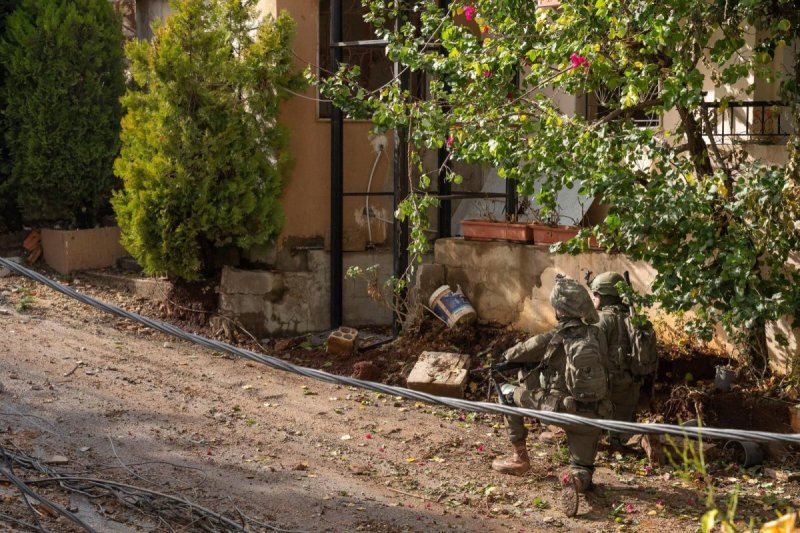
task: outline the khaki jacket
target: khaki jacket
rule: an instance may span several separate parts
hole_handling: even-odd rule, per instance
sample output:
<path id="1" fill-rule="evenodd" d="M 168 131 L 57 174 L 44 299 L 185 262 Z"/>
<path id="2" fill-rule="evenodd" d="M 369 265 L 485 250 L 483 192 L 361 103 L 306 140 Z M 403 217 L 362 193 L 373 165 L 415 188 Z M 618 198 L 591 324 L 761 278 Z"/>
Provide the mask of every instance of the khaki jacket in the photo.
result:
<path id="1" fill-rule="evenodd" d="M 602 356 L 607 359 L 608 354 L 605 350 L 607 343 L 602 331 L 596 325 L 587 325 L 579 319 L 562 319 L 553 330 L 537 335 L 517 344 L 504 353 L 505 359 L 510 362 L 541 363 L 544 359 L 551 341 L 558 332 L 564 335 L 577 334 L 585 336 L 589 332 L 599 336 L 599 343 Z M 559 344 L 547 364 L 547 368 L 541 367 L 538 372 L 524 369 L 520 373 L 521 385 L 530 391 L 544 386 L 548 390 L 568 394 L 565 380 L 566 364 L 566 354 L 563 345 Z M 540 373 L 542 378 L 540 383 Z"/>
<path id="2" fill-rule="evenodd" d="M 632 377 L 629 360 L 631 352 L 630 342 L 624 320 L 628 315 L 628 306 L 616 305 L 602 307 L 599 311 L 600 320 L 597 324 L 606 337 L 609 362 L 609 373 L 612 383 L 620 384 L 632 381 Z"/>

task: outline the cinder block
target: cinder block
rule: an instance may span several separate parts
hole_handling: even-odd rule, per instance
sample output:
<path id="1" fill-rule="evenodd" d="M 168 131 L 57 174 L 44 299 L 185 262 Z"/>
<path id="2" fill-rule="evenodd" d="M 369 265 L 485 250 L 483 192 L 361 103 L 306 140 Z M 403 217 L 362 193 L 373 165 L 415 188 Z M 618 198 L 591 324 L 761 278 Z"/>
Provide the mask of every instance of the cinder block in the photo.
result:
<path id="1" fill-rule="evenodd" d="M 470 355 L 441 352 L 423 352 L 407 378 L 407 388 L 436 395 L 459 398 L 463 398 L 468 376 L 468 371 L 470 364 Z"/>
<path id="2" fill-rule="evenodd" d="M 343 326 L 337 330 L 332 332 L 327 339 L 326 350 L 329 355 L 338 355 L 347 356 L 351 355 L 357 350 L 358 340 L 358 330 Z"/>
<path id="3" fill-rule="evenodd" d="M 220 292 L 228 294 L 263 295 L 267 300 L 274 301 L 279 300 L 285 289 L 284 278 L 283 274 L 275 271 L 257 270 L 243 270 L 230 267 L 224 267 L 222 271 L 222 276 L 220 284 Z"/>

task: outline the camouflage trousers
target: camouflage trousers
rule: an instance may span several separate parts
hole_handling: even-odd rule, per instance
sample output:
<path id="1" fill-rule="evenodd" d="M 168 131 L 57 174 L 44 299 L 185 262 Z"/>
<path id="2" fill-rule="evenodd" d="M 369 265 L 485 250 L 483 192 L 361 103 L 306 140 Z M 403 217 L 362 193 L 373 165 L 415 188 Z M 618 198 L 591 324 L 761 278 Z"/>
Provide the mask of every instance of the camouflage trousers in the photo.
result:
<path id="1" fill-rule="evenodd" d="M 610 398 L 614 408 L 613 419 L 627 422 L 634 421 L 635 415 L 639 400 L 641 383 L 627 376 L 627 379 L 612 380 L 612 384 L 610 392 Z M 623 433 L 610 432 L 610 439 L 622 442 L 623 443 L 629 439 L 631 435 Z"/>
<path id="2" fill-rule="evenodd" d="M 579 425 L 564 425 L 563 428 L 566 434 L 570 457 L 571 469 L 573 473 L 590 480 L 594 467 L 594 462 L 602 429 Z M 515 405 L 526 408 L 550 411 L 564 411 L 563 404 L 564 395 L 553 393 L 549 394 L 541 390 L 531 391 L 519 386 L 514 392 L 513 399 Z M 511 444 L 527 439 L 528 430 L 524 425 L 524 418 L 520 416 L 505 416 Z M 599 418 L 598 409 L 593 406 L 579 406 L 573 414 L 589 418 Z"/>

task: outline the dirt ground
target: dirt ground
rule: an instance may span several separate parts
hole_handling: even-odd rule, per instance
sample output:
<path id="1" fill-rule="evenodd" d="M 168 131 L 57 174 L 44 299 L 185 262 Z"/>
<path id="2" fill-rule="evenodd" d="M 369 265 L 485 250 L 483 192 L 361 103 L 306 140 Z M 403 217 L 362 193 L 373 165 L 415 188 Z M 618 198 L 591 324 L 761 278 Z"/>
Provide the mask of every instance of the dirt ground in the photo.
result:
<path id="1" fill-rule="evenodd" d="M 237 520 L 240 513 L 264 523 L 251 530 L 424 532 L 439 531 L 695 531 L 706 506 L 699 474 L 683 477 L 671 466 L 650 467 L 641 450 L 602 448 L 595 477 L 598 486 L 582 500 L 578 517 L 569 520 L 559 513 L 557 475 L 567 461 L 564 439 L 549 429 L 535 426 L 529 441 L 535 468 L 523 477 L 502 476 L 489 468 L 492 459 L 508 452 L 503 422 L 496 416 L 465 413 L 310 380 L 200 348 L 97 311 L 14 275 L 0 280 L 0 396 L 1 446 L 37 457 L 66 456 L 68 464 L 53 467 L 61 472 L 80 473 L 180 496 Z M 524 336 L 513 331 L 449 333 L 433 323 L 398 342 L 372 349 L 351 360 L 332 360 L 308 338 L 264 342 L 269 353 L 330 371 L 349 373 L 356 362 L 370 361 L 383 381 L 399 384 L 410 365 L 410 355 L 425 349 L 469 349 L 488 358 Z M 798 482 L 784 479 L 797 466 L 797 455 L 784 447 L 774 447 L 766 465 L 745 471 L 724 455 L 709 453 L 709 468 L 722 508 L 736 489 L 739 494 L 738 515 L 757 524 L 800 502 Z M 97 524 L 98 531 L 194 531 L 192 523 L 170 523 L 143 512 L 133 512 L 106 498 L 84 501 L 63 489 L 35 485 L 41 493 Z M 757 426 L 762 416 L 731 416 L 753 398 L 730 400 L 702 389 L 703 376 L 695 375 L 700 387 L 686 387 L 684 403 L 702 405 L 725 421 Z M 137 312 L 157 314 L 158 307 L 108 288 L 91 285 L 76 279 L 71 287 Z M 0 480 L 0 531 L 10 523 L 4 515 L 27 521 L 33 518 L 13 486 Z M 661 384 L 653 418 L 680 388 Z M 67 522 L 40 514 L 50 531 L 78 531 Z M 676 362 L 665 367 L 673 377 L 684 371 Z M 34 480 L 37 474 L 16 468 L 17 476 Z M 484 395 L 482 384 L 470 390 L 473 398 Z M 783 427 L 786 419 L 781 414 L 769 426 Z"/>

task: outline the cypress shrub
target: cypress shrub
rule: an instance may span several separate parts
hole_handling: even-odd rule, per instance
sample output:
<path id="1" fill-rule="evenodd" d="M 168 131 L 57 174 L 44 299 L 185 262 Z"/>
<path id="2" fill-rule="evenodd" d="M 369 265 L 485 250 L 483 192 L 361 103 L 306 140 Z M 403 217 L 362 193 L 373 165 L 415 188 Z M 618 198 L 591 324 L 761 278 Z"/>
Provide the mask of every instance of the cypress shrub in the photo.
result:
<path id="1" fill-rule="evenodd" d="M 132 41 L 126 47 L 134 83 L 122 100 L 127 112 L 122 122 L 122 150 L 114 168 L 125 187 L 114 195 L 113 203 L 126 247 L 147 272 L 192 281 L 214 274 L 213 259 L 216 249 L 232 245 L 244 249 L 273 240 L 281 230 L 284 219 L 279 199 L 290 165 L 287 130 L 277 122 L 280 101 L 289 95 L 282 88 L 301 88 L 303 80 L 293 69 L 289 46 L 295 25 L 286 13 L 258 21 L 253 0 L 175 0 L 172 13 L 155 32 L 153 42 Z"/>
<path id="2" fill-rule="evenodd" d="M 16 230 L 21 227 L 21 219 L 16 202 L 16 188 L 12 186 L 10 175 L 10 168 L 7 144 L 7 137 L 8 125 L 6 117 L 6 99 L 5 95 L 7 75 L 5 61 L 0 60 L 0 231 Z M 19 0 L 4 0 L 0 5 L 0 43 L 6 38 L 6 24 L 8 16 L 19 6 Z"/>
<path id="3" fill-rule="evenodd" d="M 104 211 L 109 212 L 109 201 L 116 179 L 113 173 L 113 161 L 118 153 L 121 110 L 119 99 L 124 91 L 124 60 L 120 20 L 108 0 L 22 0 L 21 4 L 8 19 L 6 37 L 0 50 L 6 69 L 5 98 L 11 186 L 16 189 L 16 202 L 26 221 L 33 224 L 64 224 L 71 227 L 92 227 Z"/>

